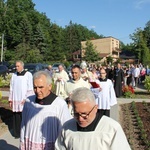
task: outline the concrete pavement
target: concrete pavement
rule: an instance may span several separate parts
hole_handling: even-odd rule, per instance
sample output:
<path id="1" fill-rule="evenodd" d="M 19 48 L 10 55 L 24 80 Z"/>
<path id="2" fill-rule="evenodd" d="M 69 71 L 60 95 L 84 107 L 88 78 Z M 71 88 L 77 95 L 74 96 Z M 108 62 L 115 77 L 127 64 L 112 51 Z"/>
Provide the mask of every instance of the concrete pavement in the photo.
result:
<path id="1" fill-rule="evenodd" d="M 8 97 L 9 95 L 9 91 L 1 91 L 2 93 L 3 98 L 4 97 Z"/>
<path id="2" fill-rule="evenodd" d="M 0 137 L 0 150 L 18 150 L 19 148 L 19 139 L 15 139 L 12 135 L 12 130 L 10 130 L 8 129 L 7 131 L 3 133 Z M 8 97 L 9 93 L 8 91 L 2 91 L 2 96 L 4 97 Z"/>
<path id="3" fill-rule="evenodd" d="M 12 136 L 11 132 L 13 131 L 9 131 L 9 130 L 3 134 L 2 135 L 1 137 L 0 135 L 0 150 L 19 150 L 19 143 L 20 139 L 16 139 Z"/>

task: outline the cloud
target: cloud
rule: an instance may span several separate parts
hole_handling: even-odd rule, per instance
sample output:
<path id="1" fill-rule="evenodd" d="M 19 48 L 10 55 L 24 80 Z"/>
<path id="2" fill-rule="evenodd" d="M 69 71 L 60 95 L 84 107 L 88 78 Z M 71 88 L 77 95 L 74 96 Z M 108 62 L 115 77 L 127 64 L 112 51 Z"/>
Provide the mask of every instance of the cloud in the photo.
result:
<path id="1" fill-rule="evenodd" d="M 64 22 L 64 19 L 57 19 L 57 22 Z"/>
<path id="2" fill-rule="evenodd" d="M 135 3 L 135 8 L 138 9 L 142 9 L 145 4 L 150 3 L 150 0 L 137 0 L 136 5 Z"/>
<path id="3" fill-rule="evenodd" d="M 95 29 L 97 27 L 93 25 L 88 27 L 91 29 Z"/>

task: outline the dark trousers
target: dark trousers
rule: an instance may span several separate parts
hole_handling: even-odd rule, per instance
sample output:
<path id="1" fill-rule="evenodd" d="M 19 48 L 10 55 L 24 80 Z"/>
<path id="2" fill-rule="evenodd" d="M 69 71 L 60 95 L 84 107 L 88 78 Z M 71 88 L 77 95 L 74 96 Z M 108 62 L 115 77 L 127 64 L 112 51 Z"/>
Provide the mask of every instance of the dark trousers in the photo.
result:
<path id="1" fill-rule="evenodd" d="M 103 109 L 99 109 L 100 113 L 103 115 L 110 117 L 110 110 L 106 109 L 105 110 Z"/>
<path id="2" fill-rule="evenodd" d="M 13 112 L 13 133 L 14 137 L 19 138 L 20 136 L 21 123 L 22 117 L 22 113 L 20 112 Z"/>

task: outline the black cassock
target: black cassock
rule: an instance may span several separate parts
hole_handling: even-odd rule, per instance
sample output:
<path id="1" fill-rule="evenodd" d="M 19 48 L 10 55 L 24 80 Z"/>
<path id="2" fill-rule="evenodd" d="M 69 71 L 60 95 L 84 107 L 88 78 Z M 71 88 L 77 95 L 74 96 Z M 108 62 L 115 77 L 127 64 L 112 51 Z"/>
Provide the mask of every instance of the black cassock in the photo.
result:
<path id="1" fill-rule="evenodd" d="M 114 87 L 116 95 L 116 97 L 118 97 L 122 96 L 122 83 L 124 80 L 124 73 L 122 69 L 115 69 L 114 72 L 114 79 L 115 83 L 114 81 Z"/>

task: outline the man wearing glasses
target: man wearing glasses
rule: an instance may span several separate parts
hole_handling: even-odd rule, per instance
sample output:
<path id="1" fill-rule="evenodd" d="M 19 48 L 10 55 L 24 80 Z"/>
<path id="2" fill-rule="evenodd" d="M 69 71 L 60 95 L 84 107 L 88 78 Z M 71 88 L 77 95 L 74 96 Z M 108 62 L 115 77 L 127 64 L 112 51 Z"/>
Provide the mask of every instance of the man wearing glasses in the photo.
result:
<path id="1" fill-rule="evenodd" d="M 109 117 L 110 115 L 110 110 L 111 106 L 115 105 L 116 103 L 117 105 L 117 101 L 113 85 L 111 80 L 106 77 L 107 74 L 106 73 L 105 69 L 102 68 L 100 71 L 100 76 L 99 80 L 96 80 L 96 83 L 98 83 L 100 87 L 100 89 L 98 88 L 91 88 L 91 89 L 94 94 L 96 98 L 96 102 L 98 105 L 98 109 L 100 109 L 101 113 L 101 114 L 105 115 Z"/>
<path id="2" fill-rule="evenodd" d="M 93 94 L 90 89 L 83 87 L 82 87 L 73 91 L 72 95 L 71 96 L 71 100 L 73 108 L 73 112 L 74 118 L 65 123 L 61 132 L 61 133 L 56 141 L 55 145 L 55 149 L 58 150 L 119 150 L 121 147 L 121 150 L 131 150 L 131 149 L 128 143 L 125 135 L 119 123 L 112 119 L 106 116 L 102 116 L 100 112 L 99 110 L 98 112 L 98 106 L 96 105 L 95 98 Z"/>

